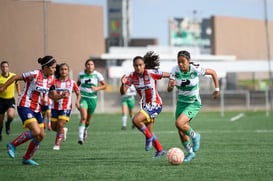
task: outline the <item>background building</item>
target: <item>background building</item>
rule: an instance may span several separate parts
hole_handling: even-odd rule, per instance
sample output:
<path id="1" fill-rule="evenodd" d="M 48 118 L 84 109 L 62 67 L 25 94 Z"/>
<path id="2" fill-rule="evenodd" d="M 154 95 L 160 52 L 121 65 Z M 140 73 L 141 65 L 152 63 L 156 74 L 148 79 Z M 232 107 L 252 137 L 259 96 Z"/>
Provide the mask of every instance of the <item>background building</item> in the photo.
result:
<path id="1" fill-rule="evenodd" d="M 70 66 L 71 70 L 73 73 L 73 78 L 76 79 L 78 72 L 84 69 L 84 64 L 85 60 L 92 56 L 96 56 L 105 52 L 105 47 L 103 23 L 103 8 L 98 6 L 63 4 L 47 2 L 45 10 L 43 2 L 26 1 L 0 0 L 0 60 L 6 60 L 10 62 L 11 71 L 19 73 L 40 67 L 37 61 L 38 57 L 42 57 L 46 49 L 46 54 L 54 56 L 58 63 L 67 62 Z M 44 32 L 44 27 L 46 24 L 46 32 Z"/>

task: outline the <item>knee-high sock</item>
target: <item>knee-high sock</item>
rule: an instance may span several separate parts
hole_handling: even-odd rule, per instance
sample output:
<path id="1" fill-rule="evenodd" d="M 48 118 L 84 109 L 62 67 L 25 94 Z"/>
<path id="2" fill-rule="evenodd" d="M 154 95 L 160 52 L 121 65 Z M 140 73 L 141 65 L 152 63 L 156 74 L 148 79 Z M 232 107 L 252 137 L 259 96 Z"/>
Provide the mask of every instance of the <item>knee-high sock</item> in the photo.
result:
<path id="1" fill-rule="evenodd" d="M 126 127 L 127 125 L 127 117 L 128 116 L 124 115 L 122 117 L 122 126 Z"/>
<path id="2" fill-rule="evenodd" d="M 23 133 L 10 143 L 12 144 L 12 145 L 16 147 L 23 143 L 24 143 L 29 140 L 33 138 L 33 136 L 31 132 L 32 131 L 27 131 Z"/>
<path id="3" fill-rule="evenodd" d="M 153 141 L 153 145 L 156 150 L 159 151 L 163 150 L 163 148 L 159 142 L 155 134 L 153 133 L 152 132 L 153 136 L 153 140 L 151 141 Z"/>
<path id="4" fill-rule="evenodd" d="M 30 143 L 26 153 L 24 157 L 22 158 L 27 159 L 31 159 L 34 154 L 39 148 L 40 142 L 39 142 L 34 139 L 32 139 L 32 141 Z"/>
<path id="5" fill-rule="evenodd" d="M 8 117 L 6 122 L 10 124 L 13 120 L 14 119 L 9 118 Z"/>
<path id="6" fill-rule="evenodd" d="M 195 132 L 190 126 L 189 129 L 186 133 L 185 131 L 185 134 L 192 138 L 195 138 L 196 133 Z"/>
<path id="7" fill-rule="evenodd" d="M 79 140 L 83 140 L 83 137 L 85 129 L 85 124 L 80 124 L 79 127 Z"/>
<path id="8" fill-rule="evenodd" d="M 150 138 L 152 136 L 147 127 L 144 125 L 143 127 L 139 129 L 145 136 L 146 138 Z"/>
<path id="9" fill-rule="evenodd" d="M 64 134 L 62 133 L 58 133 L 56 134 L 55 145 L 59 146 L 63 138 Z"/>

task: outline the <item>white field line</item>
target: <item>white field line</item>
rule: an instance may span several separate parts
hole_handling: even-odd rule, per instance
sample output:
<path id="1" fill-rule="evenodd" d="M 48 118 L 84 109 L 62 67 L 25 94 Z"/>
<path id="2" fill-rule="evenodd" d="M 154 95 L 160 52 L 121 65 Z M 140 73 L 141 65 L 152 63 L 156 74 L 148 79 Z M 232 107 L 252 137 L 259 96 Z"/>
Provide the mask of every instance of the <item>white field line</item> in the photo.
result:
<path id="1" fill-rule="evenodd" d="M 230 119 L 231 122 L 236 121 L 245 116 L 245 114 L 243 113 L 241 113 L 235 116 Z"/>

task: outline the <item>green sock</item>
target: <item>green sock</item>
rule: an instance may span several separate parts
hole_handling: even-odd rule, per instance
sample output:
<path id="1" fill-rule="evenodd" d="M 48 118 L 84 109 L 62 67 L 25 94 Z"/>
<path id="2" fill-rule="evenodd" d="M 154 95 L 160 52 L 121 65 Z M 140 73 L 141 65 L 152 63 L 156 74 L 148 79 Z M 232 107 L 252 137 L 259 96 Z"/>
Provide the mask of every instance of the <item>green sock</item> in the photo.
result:
<path id="1" fill-rule="evenodd" d="M 196 134 L 194 130 L 190 127 L 189 128 L 189 129 L 185 134 L 192 138 L 194 138 Z"/>

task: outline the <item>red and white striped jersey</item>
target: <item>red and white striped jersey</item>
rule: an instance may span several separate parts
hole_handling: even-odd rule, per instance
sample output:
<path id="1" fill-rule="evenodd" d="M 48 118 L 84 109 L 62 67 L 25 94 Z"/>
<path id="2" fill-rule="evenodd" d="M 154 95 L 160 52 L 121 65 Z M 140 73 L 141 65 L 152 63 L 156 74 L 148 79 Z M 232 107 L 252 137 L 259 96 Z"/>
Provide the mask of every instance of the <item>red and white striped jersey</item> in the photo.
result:
<path id="1" fill-rule="evenodd" d="M 74 90 L 75 92 L 79 91 L 79 89 L 75 81 L 70 79 L 66 80 L 67 81 L 62 81 L 58 79 L 56 79 L 55 82 L 55 87 L 58 94 L 62 94 L 64 91 L 68 92 L 68 97 L 54 101 L 54 106 L 52 107 L 56 110 L 71 110 L 72 108 L 72 94 Z"/>
<path id="2" fill-rule="evenodd" d="M 137 92 L 142 99 L 142 107 L 145 105 L 150 105 L 154 106 L 158 105 L 162 105 L 162 101 L 161 98 L 158 93 L 157 88 L 156 80 L 158 80 L 162 78 L 163 76 L 163 72 L 159 70 L 145 69 L 144 73 L 142 77 L 138 77 L 136 73 L 137 72 L 131 72 L 128 77 L 128 79 L 126 83 L 129 87 L 130 86 L 133 84 L 135 87 Z"/>
<path id="3" fill-rule="evenodd" d="M 50 106 L 52 103 L 52 99 L 49 98 L 48 94 L 43 94 L 43 97 L 41 101 L 41 105 L 44 106 Z"/>
<path id="4" fill-rule="evenodd" d="M 22 90 L 21 96 L 18 101 L 18 106 L 29 107 L 32 111 L 36 112 L 40 112 L 40 106 L 43 95 L 48 93 L 52 85 L 53 87 L 55 83 L 55 79 L 54 76 L 51 76 L 47 77 L 43 74 L 41 70 L 34 70 L 22 74 L 22 76 L 25 82 L 25 86 L 23 92 Z"/>

